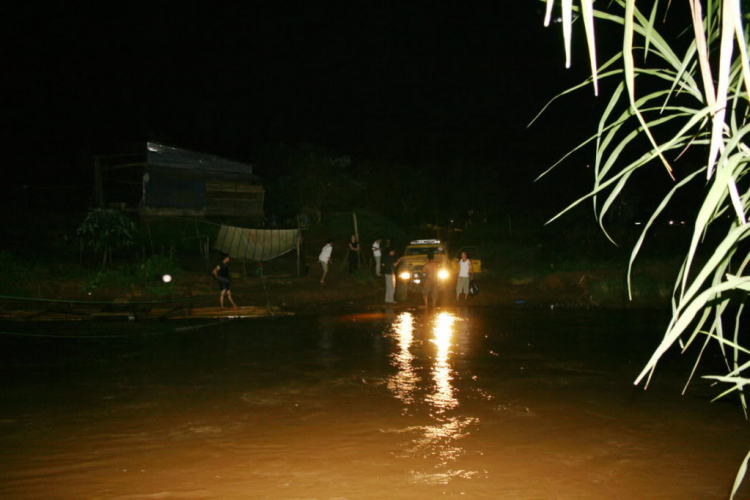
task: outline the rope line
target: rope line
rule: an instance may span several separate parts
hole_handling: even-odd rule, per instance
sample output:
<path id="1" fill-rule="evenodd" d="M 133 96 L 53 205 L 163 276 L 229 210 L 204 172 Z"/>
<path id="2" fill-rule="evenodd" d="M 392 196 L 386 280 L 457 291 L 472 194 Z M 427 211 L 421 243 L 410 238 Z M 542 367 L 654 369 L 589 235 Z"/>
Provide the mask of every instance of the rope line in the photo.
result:
<path id="1" fill-rule="evenodd" d="M 181 298 L 164 300 L 152 301 L 125 302 L 103 301 L 91 301 L 67 299 L 53 299 L 26 297 L 1 295 L 0 295 L 0 300 L 9 300 L 27 302 L 38 302 L 61 303 L 78 304 L 101 305 L 124 305 L 153 304 L 162 304 L 178 302 L 189 302 L 207 299 L 213 297 L 213 295 L 209 296 L 207 295 L 196 297 Z"/>
<path id="2" fill-rule="evenodd" d="M 68 299 L 54 299 L 14 296 L 4 295 L 0 295 L 0 300 L 27 302 L 58 303 L 69 304 L 104 305 L 117 305 L 126 306 L 131 305 L 164 304 L 186 302 L 195 302 L 203 300 L 208 300 L 215 299 L 215 294 L 192 297 L 176 298 L 161 300 L 147 301 L 125 302 L 103 301 L 92 301 Z M 236 288 L 237 290 L 244 291 L 251 289 L 251 287 L 241 286 Z"/>
<path id="3" fill-rule="evenodd" d="M 159 332 L 142 334 L 104 335 L 72 335 L 38 334 L 4 331 L 0 331 L 0 336 L 30 337 L 35 338 L 51 338 L 74 339 L 98 339 L 121 338 L 146 337 L 164 335 L 175 333 L 178 330 L 172 331 L 171 330 L 166 332 Z"/>
<path id="4" fill-rule="evenodd" d="M 5 331 L 0 331 L 0 336 L 39 338 L 56 338 L 72 340 L 73 339 L 100 339 L 123 338 L 151 337 L 156 336 L 162 336 L 202 329 L 232 322 L 234 318 L 228 318 L 228 319 L 206 324 L 184 327 L 180 327 L 161 332 L 134 334 L 91 335 L 71 335 L 49 334 L 41 334 Z"/>

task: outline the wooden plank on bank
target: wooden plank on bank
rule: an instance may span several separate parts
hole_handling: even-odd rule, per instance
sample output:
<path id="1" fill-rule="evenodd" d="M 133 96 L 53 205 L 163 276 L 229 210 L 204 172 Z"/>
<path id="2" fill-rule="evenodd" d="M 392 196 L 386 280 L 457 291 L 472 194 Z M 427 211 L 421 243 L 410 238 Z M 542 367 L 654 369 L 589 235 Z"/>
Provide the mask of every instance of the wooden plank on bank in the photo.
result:
<path id="1" fill-rule="evenodd" d="M 78 321 L 91 318 L 82 312 L 73 312 L 63 313 L 48 309 L 39 311 L 19 310 L 7 310 L 0 312 L 0 319 L 12 321 Z"/>
<path id="2" fill-rule="evenodd" d="M 124 321 L 135 321 L 137 316 L 135 312 L 100 312 L 91 313 L 91 318 L 97 320 Z"/>
<path id="3" fill-rule="evenodd" d="M 221 309 L 217 307 L 202 307 L 192 309 L 190 319 L 203 318 L 215 318 L 230 317 L 234 318 L 253 317 L 284 316 L 289 316 L 294 314 L 293 312 L 285 311 L 276 306 L 266 307 L 268 306 L 243 306 L 236 309 L 230 308 Z"/>
<path id="4" fill-rule="evenodd" d="M 23 317 L 22 319 L 25 320 L 30 320 L 41 317 L 42 316 L 52 311 L 49 310 L 51 309 L 42 309 L 44 310 L 37 311 L 28 315 Z"/>
<path id="5" fill-rule="evenodd" d="M 148 313 L 140 310 L 124 311 L 100 311 L 92 312 L 76 310 L 62 312 L 51 309 L 35 310 L 0 310 L 0 319 L 12 321 L 78 321 L 89 320 L 112 321 L 159 320 L 172 320 L 222 318 L 248 318 L 284 316 L 293 316 L 295 312 L 283 310 L 277 306 L 243 306 L 236 309 L 229 308 L 207 307 L 180 306 L 169 309 L 153 309 Z"/>
<path id="6" fill-rule="evenodd" d="M 165 320 L 179 313 L 184 312 L 184 317 L 190 316 L 191 312 L 191 306 L 186 306 L 182 305 L 170 309 L 159 315 L 158 318 L 161 321 Z"/>

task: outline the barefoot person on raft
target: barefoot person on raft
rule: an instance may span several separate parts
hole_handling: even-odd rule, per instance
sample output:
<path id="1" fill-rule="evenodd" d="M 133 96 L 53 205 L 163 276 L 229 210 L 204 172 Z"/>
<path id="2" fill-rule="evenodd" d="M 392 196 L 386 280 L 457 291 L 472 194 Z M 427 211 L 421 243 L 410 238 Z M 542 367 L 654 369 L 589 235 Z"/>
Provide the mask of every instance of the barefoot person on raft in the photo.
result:
<path id="1" fill-rule="evenodd" d="M 230 286 L 230 273 L 228 264 L 230 259 L 229 255 L 224 255 L 224 256 L 220 264 L 216 266 L 212 273 L 219 283 L 220 291 L 220 309 L 224 310 L 224 299 L 225 294 L 232 305 L 234 309 L 237 309 L 237 305 L 233 302 Z"/>

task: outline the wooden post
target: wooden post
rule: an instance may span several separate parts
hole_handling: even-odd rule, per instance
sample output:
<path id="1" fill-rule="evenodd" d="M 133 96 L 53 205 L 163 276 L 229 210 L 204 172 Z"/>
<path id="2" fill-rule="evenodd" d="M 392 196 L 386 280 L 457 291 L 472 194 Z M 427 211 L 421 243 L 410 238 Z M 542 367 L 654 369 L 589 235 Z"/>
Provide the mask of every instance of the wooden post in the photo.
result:
<path id="1" fill-rule="evenodd" d="M 359 251 L 357 256 L 358 264 L 363 263 L 362 250 L 362 244 L 360 240 L 358 229 L 358 224 L 357 217 L 355 212 L 352 213 L 353 217 L 353 222 L 354 226 L 355 236 L 356 239 L 359 244 L 360 251 Z"/>
<path id="2" fill-rule="evenodd" d="M 153 242 L 150 224 L 150 220 L 147 219 L 147 226 L 149 238 L 152 254 L 152 256 L 155 255 L 154 243 Z"/>
<path id="3" fill-rule="evenodd" d="M 299 215 L 297 215 L 298 233 L 296 240 L 297 262 L 297 276 L 300 277 L 301 275 L 301 269 L 300 264 L 301 256 L 300 251 L 301 243 L 300 245 L 301 235 L 301 231 Z"/>
<path id="4" fill-rule="evenodd" d="M 209 252 L 210 244 L 210 237 L 206 235 L 205 252 L 206 264 L 206 268 L 207 272 L 210 271 L 210 250 Z"/>

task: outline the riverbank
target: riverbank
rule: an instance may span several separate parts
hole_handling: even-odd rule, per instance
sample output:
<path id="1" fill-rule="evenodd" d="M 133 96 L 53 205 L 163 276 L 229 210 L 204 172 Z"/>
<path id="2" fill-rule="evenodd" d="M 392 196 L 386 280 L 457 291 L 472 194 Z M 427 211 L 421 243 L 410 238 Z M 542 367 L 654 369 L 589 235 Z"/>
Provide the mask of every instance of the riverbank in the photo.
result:
<path id="1" fill-rule="evenodd" d="M 24 311 L 26 316 L 33 318 L 35 312 L 46 310 L 66 314 L 66 302 L 80 309 L 112 309 L 140 311 L 147 317 L 152 309 L 168 311 L 178 307 L 209 308 L 218 306 L 218 289 L 212 276 L 204 270 L 180 269 L 168 285 L 156 279 L 146 284 L 138 284 L 117 277 L 116 271 L 111 271 L 109 278 L 100 278 L 101 272 L 80 272 L 59 276 L 43 271 L 35 272 L 16 293 L 4 294 L 0 306 L 2 312 Z M 633 301 L 628 299 L 624 270 L 612 268 L 556 271 L 522 278 L 489 270 L 476 277 L 481 293 L 459 304 L 474 307 L 527 308 L 667 308 L 671 289 L 668 275 L 658 267 L 644 270 L 634 277 Z M 353 275 L 333 264 L 325 284 L 319 282 L 319 269 L 311 262 L 307 276 L 299 277 L 288 268 L 275 269 L 271 266 L 249 270 L 238 264 L 232 266 L 232 287 L 234 299 L 240 306 L 272 308 L 277 311 L 303 313 L 321 310 L 363 308 L 383 305 L 385 281 L 364 269 Z M 440 297 L 438 305 L 455 306 L 454 284 L 449 283 Z M 421 296 L 410 296 L 405 305 L 421 305 Z"/>

